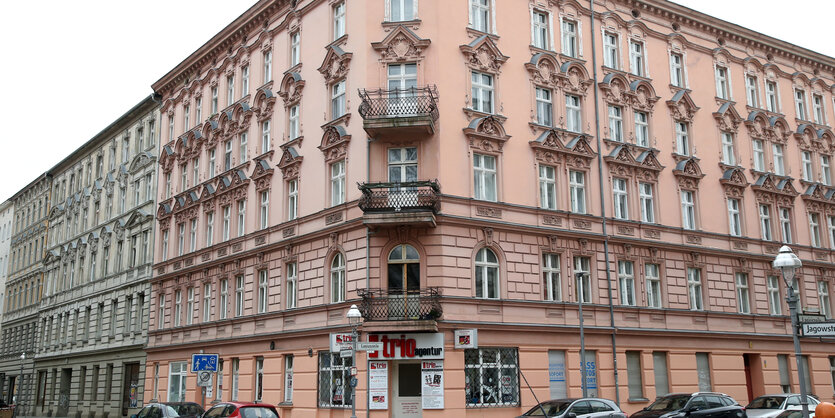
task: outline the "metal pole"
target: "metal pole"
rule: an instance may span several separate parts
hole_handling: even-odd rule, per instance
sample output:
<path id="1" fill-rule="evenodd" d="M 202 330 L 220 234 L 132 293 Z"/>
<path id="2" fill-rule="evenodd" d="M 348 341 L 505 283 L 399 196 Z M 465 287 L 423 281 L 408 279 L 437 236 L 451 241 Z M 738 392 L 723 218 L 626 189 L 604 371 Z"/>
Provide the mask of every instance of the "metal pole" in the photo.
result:
<path id="1" fill-rule="evenodd" d="M 587 393 L 586 360 L 585 352 L 584 329 L 583 306 L 584 289 L 583 282 L 584 273 L 577 273 L 576 275 L 578 283 L 578 306 L 580 337 L 581 376 L 581 382 L 582 394 L 584 398 L 588 396 Z"/>
<path id="2" fill-rule="evenodd" d="M 352 362 L 351 366 L 356 368 L 356 359 L 357 337 L 358 339 L 357 330 L 357 324 L 352 324 Z M 352 411 L 351 418 L 356 418 L 356 403 L 355 399 L 356 389 L 355 385 L 351 385 L 351 403 Z M 356 376 L 351 376 L 352 380 Z"/>
<path id="3" fill-rule="evenodd" d="M 788 283 L 786 300 L 790 310 L 790 314 L 792 325 L 792 332 L 796 361 L 799 384 L 800 391 L 802 416 L 804 418 L 809 418 L 807 391 L 805 379 L 805 370 L 802 363 L 802 355 L 800 343 L 798 335 L 799 333 L 799 322 L 797 308 L 798 299 L 792 286 L 793 276 L 791 280 L 786 280 L 784 271 L 783 273 L 784 280 Z"/>

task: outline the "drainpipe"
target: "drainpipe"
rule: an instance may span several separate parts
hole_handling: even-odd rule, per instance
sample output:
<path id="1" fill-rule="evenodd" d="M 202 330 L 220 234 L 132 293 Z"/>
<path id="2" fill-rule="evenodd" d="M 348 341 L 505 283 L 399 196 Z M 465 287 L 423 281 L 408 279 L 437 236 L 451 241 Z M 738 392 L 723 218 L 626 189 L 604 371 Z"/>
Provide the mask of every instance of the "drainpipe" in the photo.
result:
<path id="1" fill-rule="evenodd" d="M 599 103 L 599 92 L 597 70 L 596 55 L 594 5 L 594 0 L 589 0 L 591 15 L 590 33 L 591 35 L 594 94 L 595 126 L 597 153 L 599 187 L 600 209 L 602 221 L 602 232 L 604 239 L 604 253 L 606 270 L 607 292 L 611 330 L 611 341 L 613 356 L 614 383 L 615 389 L 615 401 L 619 406 L 620 402 L 618 376 L 617 354 L 616 341 L 616 331 L 614 317 L 612 294 L 612 284 L 609 251 L 609 237 L 607 227 L 607 221 L 605 209 L 605 200 L 602 164 L 602 152 L 600 136 Z"/>
<path id="2" fill-rule="evenodd" d="M 365 253 L 365 261 L 366 289 L 369 289 L 370 285 L 370 239 L 371 231 L 369 226 L 366 226 Z M 370 377 L 369 373 L 370 365 L 370 361 L 366 352 L 366 418 L 370 418 L 370 398 L 369 393 Z M 370 153 L 371 143 L 373 139 L 369 137 L 367 140 L 366 165 L 366 181 L 370 183 Z"/>

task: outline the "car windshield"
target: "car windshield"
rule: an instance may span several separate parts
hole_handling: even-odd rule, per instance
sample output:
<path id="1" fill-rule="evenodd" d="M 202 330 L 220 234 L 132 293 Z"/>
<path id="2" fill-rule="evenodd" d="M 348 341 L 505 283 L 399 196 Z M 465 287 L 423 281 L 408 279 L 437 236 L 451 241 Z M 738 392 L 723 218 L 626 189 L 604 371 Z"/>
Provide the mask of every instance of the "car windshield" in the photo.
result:
<path id="1" fill-rule="evenodd" d="M 756 398 L 746 406 L 746 409 L 779 409 L 783 403 L 786 397 L 780 396 L 761 396 Z"/>
<path id="2" fill-rule="evenodd" d="M 527 416 L 543 416 L 543 408 L 548 417 L 558 416 L 563 414 L 571 404 L 572 401 L 567 400 L 565 401 L 549 401 L 541 403 L 542 408 L 538 405 L 530 410 L 523 415 Z"/>
<path id="3" fill-rule="evenodd" d="M 203 411 L 200 410 L 198 405 L 194 404 L 180 404 L 171 406 L 175 409 L 179 416 L 192 415 L 201 415 Z"/>
<path id="4" fill-rule="evenodd" d="M 176 409 L 170 406 L 166 405 L 162 406 L 166 411 L 166 416 L 169 417 L 179 417 L 180 415 Z"/>
<path id="5" fill-rule="evenodd" d="M 689 399 L 691 395 L 680 395 L 668 396 L 658 399 L 649 406 L 646 410 L 655 411 L 671 411 L 675 410 L 682 409 Z"/>

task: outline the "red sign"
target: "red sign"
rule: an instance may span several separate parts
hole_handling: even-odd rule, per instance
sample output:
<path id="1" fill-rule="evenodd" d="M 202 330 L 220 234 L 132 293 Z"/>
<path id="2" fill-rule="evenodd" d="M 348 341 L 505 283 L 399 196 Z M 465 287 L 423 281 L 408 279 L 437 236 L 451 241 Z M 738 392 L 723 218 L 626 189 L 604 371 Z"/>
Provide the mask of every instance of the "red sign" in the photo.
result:
<path id="1" fill-rule="evenodd" d="M 384 349 L 377 351 L 368 353 L 369 359 L 391 359 L 395 360 L 400 359 L 443 359 L 444 353 L 443 334 L 439 333 L 426 333 L 422 334 L 373 334 L 368 337 L 369 342 L 381 342 Z"/>

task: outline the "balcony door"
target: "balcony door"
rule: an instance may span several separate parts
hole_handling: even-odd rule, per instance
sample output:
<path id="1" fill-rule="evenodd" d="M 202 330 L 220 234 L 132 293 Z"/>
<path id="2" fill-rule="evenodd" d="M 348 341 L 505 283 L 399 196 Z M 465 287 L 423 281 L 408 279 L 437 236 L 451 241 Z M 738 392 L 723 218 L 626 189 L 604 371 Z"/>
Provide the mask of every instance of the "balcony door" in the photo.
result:
<path id="1" fill-rule="evenodd" d="M 415 89 L 417 85 L 416 63 L 404 63 L 400 64 L 388 64 L 388 82 L 389 96 L 388 107 L 390 116 L 403 116 L 416 115 L 418 110 Z"/>
<path id="2" fill-rule="evenodd" d="M 420 315 L 420 265 L 419 254 L 413 246 L 406 244 L 401 244 L 392 249 L 388 257 L 388 292 L 389 296 L 388 311 L 389 318 L 396 319 L 417 319 Z"/>
<path id="3" fill-rule="evenodd" d="M 417 181 L 418 169 L 418 162 L 417 151 L 415 147 L 407 147 L 405 148 L 390 148 L 388 151 L 388 182 L 395 183 L 413 182 Z M 399 185 L 390 188 L 389 193 L 389 206 L 394 208 L 397 212 L 403 207 L 418 206 L 418 193 L 416 188 L 412 187 L 400 187 Z"/>

